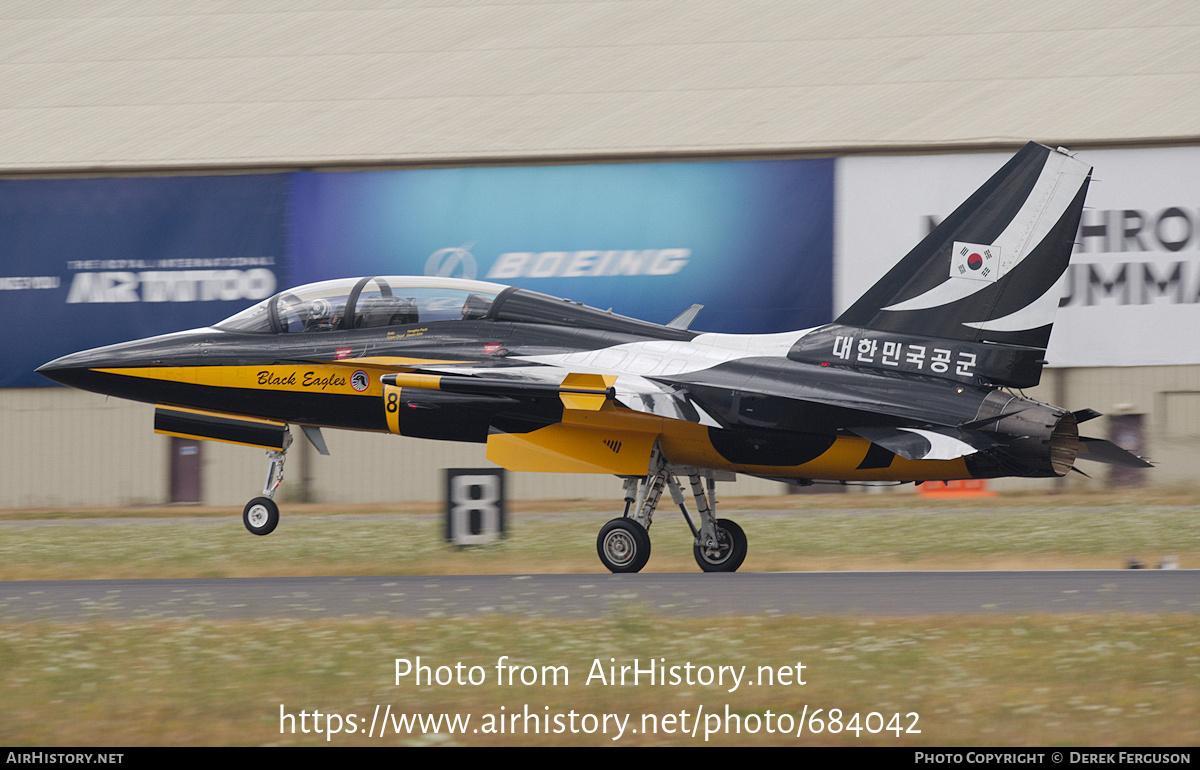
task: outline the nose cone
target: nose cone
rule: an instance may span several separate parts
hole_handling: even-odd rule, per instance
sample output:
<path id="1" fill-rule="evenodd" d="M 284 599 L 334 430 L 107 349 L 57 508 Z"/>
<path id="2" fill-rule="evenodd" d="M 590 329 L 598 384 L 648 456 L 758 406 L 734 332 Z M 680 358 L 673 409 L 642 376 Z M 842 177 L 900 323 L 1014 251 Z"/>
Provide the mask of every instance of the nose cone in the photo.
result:
<path id="1" fill-rule="evenodd" d="M 90 364 L 92 351 L 83 351 L 58 358 L 37 368 L 36 372 L 60 384 L 86 389 L 87 376 L 92 373 Z"/>
<path id="2" fill-rule="evenodd" d="M 199 329 L 96 348 L 66 355 L 42 365 L 36 372 L 58 383 L 86 390 L 124 397 L 137 397 L 127 394 L 129 378 L 106 370 L 124 370 L 148 367 L 177 366 L 197 363 L 201 341 L 212 337 L 212 330 Z"/>
<path id="3" fill-rule="evenodd" d="M 136 341 L 86 350 L 61 357 L 43 365 L 36 370 L 40 374 L 60 384 L 110 395 L 125 395 L 115 388 L 114 376 L 102 370 L 154 365 L 155 351 L 147 350 L 146 341 Z"/>

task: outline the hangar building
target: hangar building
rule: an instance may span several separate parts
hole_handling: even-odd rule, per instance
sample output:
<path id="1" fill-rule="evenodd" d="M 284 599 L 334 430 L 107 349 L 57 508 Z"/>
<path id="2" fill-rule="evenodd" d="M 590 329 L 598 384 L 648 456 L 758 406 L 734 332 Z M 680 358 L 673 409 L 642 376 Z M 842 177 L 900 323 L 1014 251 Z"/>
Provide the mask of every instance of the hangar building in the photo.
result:
<path id="1" fill-rule="evenodd" d="M 83 189 L 83 181 L 428 170 L 555 167 L 570 175 L 592 166 L 833 159 L 836 188 L 832 300 L 837 313 L 860 284 L 904 253 L 872 255 L 871 234 L 911 197 L 889 180 L 952 179 L 943 197 L 958 200 L 1029 139 L 1079 152 L 1096 166 L 1091 212 L 1085 212 L 1071 301 L 1082 306 L 1063 338 L 1070 343 L 1030 395 L 1074 409 L 1091 407 L 1107 414 L 1092 433 L 1134 442 L 1159 465 L 1144 480 L 1157 485 L 1193 484 L 1200 454 L 1200 250 L 1200 5 L 1183 0 L 1131 4 L 1112 0 L 818 3 L 807 0 L 609 0 L 554 2 L 469 0 L 282 2 L 30 2 L 0 1 L 0 238 L 31 211 L 27 189 Z M 171 500 L 171 439 L 151 433 L 153 407 L 28 382 L 0 389 L 0 507 L 154 504 Z M 302 440 L 294 447 L 283 492 L 331 502 L 439 499 L 440 468 L 483 465 L 483 448 L 330 431 L 331 457 L 316 457 Z M 66 276 L 88 271 L 87 233 L 75 233 L 71 253 L 26 254 L 0 241 L 0 297 L 11 349 L 57 332 L 49 320 L 68 285 L 38 287 L 26 260 L 45 259 Z M 260 489 L 265 466 L 257 450 L 209 443 L 202 448 L 200 501 L 239 505 Z M 530 474 L 510 477 L 511 498 L 618 498 L 613 478 Z M 906 216 L 901 242 L 911 245 L 924 220 L 949 211 L 922 210 Z M 779 483 L 749 479 L 725 494 L 782 492 Z M 40 287 L 59 297 L 16 311 Z M 1093 479 L 1071 478 L 1071 484 L 1108 484 L 1107 468 Z M 58 200 L 63 218 L 70 222 L 70 200 Z"/>

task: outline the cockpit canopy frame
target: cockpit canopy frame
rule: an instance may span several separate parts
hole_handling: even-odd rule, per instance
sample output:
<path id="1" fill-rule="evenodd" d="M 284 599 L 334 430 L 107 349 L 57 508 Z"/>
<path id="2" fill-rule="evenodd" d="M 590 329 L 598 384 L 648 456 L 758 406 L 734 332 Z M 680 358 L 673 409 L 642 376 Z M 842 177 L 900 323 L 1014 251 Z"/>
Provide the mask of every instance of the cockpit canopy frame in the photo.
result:
<path id="1" fill-rule="evenodd" d="M 228 331 L 275 334 L 359 329 L 486 317 L 496 297 L 509 287 L 485 282 L 406 276 L 369 276 L 356 279 L 342 279 L 309 284 L 283 291 L 217 324 L 216 328 Z"/>
<path id="2" fill-rule="evenodd" d="M 635 319 L 533 291 L 482 281 L 424 276 L 369 276 L 308 284 L 283 291 L 215 325 L 220 330 L 239 333 L 278 334 L 342 331 L 454 321 L 481 321 L 562 326 L 604 332 L 615 332 L 659 339 L 690 340 L 696 333 Z"/>

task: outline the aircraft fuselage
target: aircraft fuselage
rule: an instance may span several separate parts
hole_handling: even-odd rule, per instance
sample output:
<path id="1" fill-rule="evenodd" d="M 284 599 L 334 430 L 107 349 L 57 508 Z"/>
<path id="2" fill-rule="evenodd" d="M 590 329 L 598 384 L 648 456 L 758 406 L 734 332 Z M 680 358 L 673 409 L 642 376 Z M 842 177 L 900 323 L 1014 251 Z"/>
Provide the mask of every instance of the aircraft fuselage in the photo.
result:
<path id="1" fill-rule="evenodd" d="M 562 401 L 542 397 L 462 395 L 435 390 L 404 388 L 394 421 L 389 422 L 381 376 L 407 367 L 465 369 L 474 374 L 527 378 L 553 374 L 549 363 L 583 372 L 599 371 L 680 391 L 706 416 L 669 414 L 651 404 L 643 411 L 620 408 L 592 418 L 600 432 L 657 434 L 670 463 L 788 479 L 911 480 L 988 477 L 1005 474 L 1006 468 L 983 457 L 908 460 L 844 429 L 920 425 L 954 426 L 993 416 L 986 407 L 1002 398 L 1010 412 L 1037 409 L 1053 425 L 1067 413 L 986 386 L 847 366 L 837 359 L 816 363 L 791 360 L 785 354 L 807 331 L 770 335 L 705 335 L 662 327 L 654 337 L 617 331 L 482 320 L 456 320 L 373 329 L 330 330 L 290 335 L 266 335 L 205 328 L 85 351 L 52 362 L 39 371 L 64 384 L 133 400 L 323 427 L 396 433 L 423 438 L 486 443 L 490 434 L 528 435 L 564 422 Z M 1047 464 L 1030 461 L 1023 475 L 1056 475 Z"/>

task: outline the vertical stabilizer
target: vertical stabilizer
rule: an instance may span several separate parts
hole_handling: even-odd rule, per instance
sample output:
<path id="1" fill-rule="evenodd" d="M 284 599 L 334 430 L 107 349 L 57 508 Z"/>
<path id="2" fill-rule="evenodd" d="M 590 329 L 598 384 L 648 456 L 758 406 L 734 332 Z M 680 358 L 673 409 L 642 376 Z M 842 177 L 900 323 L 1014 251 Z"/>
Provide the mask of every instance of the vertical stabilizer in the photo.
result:
<path id="1" fill-rule="evenodd" d="M 1090 178 L 1091 166 L 1057 150 L 1030 142 L 837 319 L 837 324 L 865 329 L 970 342 L 989 342 L 1045 349 L 1063 288 L 1059 283 L 1069 261 Z"/>

